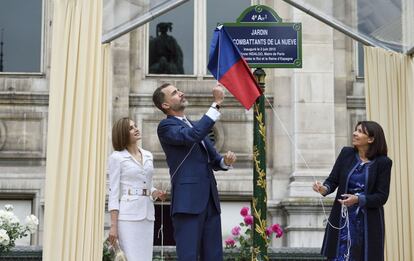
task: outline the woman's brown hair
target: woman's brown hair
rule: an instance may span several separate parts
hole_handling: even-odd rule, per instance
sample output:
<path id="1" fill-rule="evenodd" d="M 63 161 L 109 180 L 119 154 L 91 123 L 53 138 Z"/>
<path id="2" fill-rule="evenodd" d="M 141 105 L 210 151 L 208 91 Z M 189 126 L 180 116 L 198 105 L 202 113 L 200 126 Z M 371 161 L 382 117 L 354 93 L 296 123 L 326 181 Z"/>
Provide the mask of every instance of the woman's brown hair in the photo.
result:
<path id="1" fill-rule="evenodd" d="M 130 141 L 129 140 L 130 135 L 129 131 L 130 125 L 130 118 L 126 117 L 120 119 L 113 125 L 112 130 L 112 143 L 114 150 L 119 151 L 125 150 Z"/>

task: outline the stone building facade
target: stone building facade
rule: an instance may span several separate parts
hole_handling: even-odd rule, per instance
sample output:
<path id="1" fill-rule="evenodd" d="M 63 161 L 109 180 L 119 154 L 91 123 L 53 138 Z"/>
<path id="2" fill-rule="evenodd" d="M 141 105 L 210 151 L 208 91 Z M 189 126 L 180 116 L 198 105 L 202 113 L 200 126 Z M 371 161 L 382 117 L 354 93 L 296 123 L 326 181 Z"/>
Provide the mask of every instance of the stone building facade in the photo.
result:
<path id="1" fill-rule="evenodd" d="M 365 117 L 363 79 L 359 73 L 357 44 L 349 38 L 281 1 L 245 1 L 245 6 L 236 6 L 236 0 L 228 1 L 236 8 L 235 13 L 240 13 L 251 4 L 264 4 L 272 8 L 287 22 L 301 22 L 303 26 L 303 69 L 266 69 L 266 95 L 272 106 L 266 103 L 267 147 L 268 223 L 281 223 L 286 235 L 280 240 L 273 240 L 272 247 L 319 247 L 322 239 L 325 218 L 319 199 L 310 187 L 314 179 L 322 180 L 327 176 L 341 147 L 350 144 L 352 129 L 357 121 Z M 111 45 L 113 63 L 109 105 L 111 118 L 109 126 L 120 117 L 129 116 L 135 120 L 143 134 L 142 147 L 153 152 L 156 170 L 155 183 L 158 188 L 168 189 L 169 178 L 164 156 L 156 134 L 157 123 L 164 117 L 152 104 L 151 96 L 154 89 L 165 82 L 170 82 L 185 92 L 190 104 L 187 111 L 190 118 L 196 119 L 202 116 L 212 102 L 211 89 L 216 82 L 206 70 L 209 31 L 205 30 L 215 15 L 210 0 L 191 1 L 114 41 Z M 15 202 L 23 213 L 33 213 L 39 217 L 41 222 L 38 233 L 22 244 L 42 244 L 45 175 L 51 43 L 53 8 L 51 0 L 40 0 L 42 12 L 41 31 L 40 69 L 36 72 L 0 72 L 0 203 Z M 223 153 L 229 150 L 235 151 L 239 159 L 231 171 L 216 173 L 219 190 L 223 204 L 223 234 L 228 236 L 232 227 L 240 222 L 238 211 L 240 207 L 250 204 L 253 190 L 252 175 L 253 111 L 246 111 L 229 93 L 224 101 L 221 120 L 215 125 L 213 135 L 217 149 Z M 162 22 L 171 22 L 171 17 L 175 17 L 175 24 L 170 34 L 174 35 L 181 19 L 192 31 L 189 37 L 175 34 L 178 43 L 183 44 L 184 74 L 159 74 L 149 73 L 149 43 L 156 24 Z M 352 10 L 335 10 L 332 6 L 332 12 L 353 16 Z M 211 1 L 218 11 L 223 1 Z M 185 17 L 177 17 L 181 12 L 179 8 L 184 8 Z M 324 206 L 329 206 L 331 200 L 327 199 Z"/>

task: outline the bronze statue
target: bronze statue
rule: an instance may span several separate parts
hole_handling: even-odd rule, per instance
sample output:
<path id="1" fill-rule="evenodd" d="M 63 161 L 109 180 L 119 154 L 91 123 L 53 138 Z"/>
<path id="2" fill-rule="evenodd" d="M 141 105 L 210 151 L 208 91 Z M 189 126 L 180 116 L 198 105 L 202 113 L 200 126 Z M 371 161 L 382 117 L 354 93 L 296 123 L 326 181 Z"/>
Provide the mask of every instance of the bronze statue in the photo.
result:
<path id="1" fill-rule="evenodd" d="M 181 48 L 173 36 L 167 34 L 168 30 L 170 33 L 172 30 L 172 24 L 173 23 L 169 22 L 158 23 L 156 29 L 156 37 L 151 37 L 149 47 L 149 72 L 156 74 L 184 74 L 183 61 L 183 54 Z"/>

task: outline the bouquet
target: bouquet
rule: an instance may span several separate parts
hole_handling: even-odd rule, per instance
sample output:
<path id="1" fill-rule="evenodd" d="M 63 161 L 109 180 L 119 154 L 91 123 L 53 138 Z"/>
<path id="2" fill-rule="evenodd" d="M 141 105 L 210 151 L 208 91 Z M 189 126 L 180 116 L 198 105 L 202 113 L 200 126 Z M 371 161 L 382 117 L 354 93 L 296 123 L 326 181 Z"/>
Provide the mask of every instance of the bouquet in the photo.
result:
<path id="1" fill-rule="evenodd" d="M 240 252 L 238 258 L 235 259 L 239 261 L 251 260 L 253 241 L 252 234 L 253 216 L 249 213 L 250 211 L 248 207 L 244 207 L 240 210 L 240 214 L 243 218 L 243 222 L 240 223 L 239 226 L 235 226 L 231 231 L 232 235 L 225 240 L 225 249 L 232 249 L 239 248 Z M 282 237 L 283 231 L 279 224 L 275 223 L 267 227 L 265 232 L 267 237 L 267 243 L 269 244 L 272 238 L 272 235 L 275 234 L 275 237 L 278 238 Z"/>
<path id="2" fill-rule="evenodd" d="M 13 205 L 5 205 L 4 209 L 0 209 L 0 252 L 8 252 L 11 248 L 15 246 L 15 240 L 26 236 L 29 234 L 33 234 L 37 229 L 39 222 L 36 216 L 32 215 L 26 217 L 24 225 L 20 224 L 20 220 L 14 215 L 13 210 Z"/>
<path id="3" fill-rule="evenodd" d="M 127 261 L 127 259 L 119 244 L 118 240 L 116 241 L 114 245 L 113 245 L 109 242 L 109 238 L 108 238 L 104 241 L 103 256 L 103 261 Z"/>

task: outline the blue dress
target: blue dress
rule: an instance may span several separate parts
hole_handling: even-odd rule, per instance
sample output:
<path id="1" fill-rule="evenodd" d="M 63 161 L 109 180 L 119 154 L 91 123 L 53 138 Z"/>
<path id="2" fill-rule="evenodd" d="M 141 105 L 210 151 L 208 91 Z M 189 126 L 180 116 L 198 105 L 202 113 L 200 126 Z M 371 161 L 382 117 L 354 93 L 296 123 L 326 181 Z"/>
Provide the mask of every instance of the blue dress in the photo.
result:
<path id="1" fill-rule="evenodd" d="M 332 261 L 364 261 L 364 210 L 356 204 L 355 205 L 348 207 L 350 242 L 351 248 L 350 246 L 349 258 L 347 258 L 348 250 L 348 226 L 343 227 L 345 223 L 345 218 L 341 218 L 341 229 L 339 234 L 338 255 L 336 258 L 332 259 Z M 367 168 L 368 162 L 363 162 L 358 158 L 357 165 L 352 168 L 351 173 L 348 178 L 347 194 L 364 194 L 365 187 L 365 183 L 368 173 Z"/>

